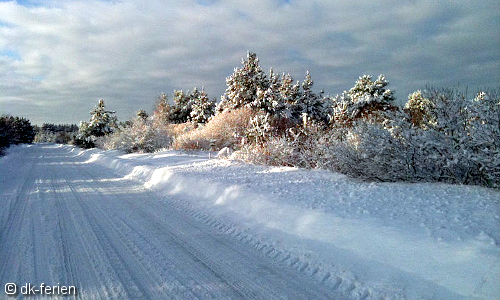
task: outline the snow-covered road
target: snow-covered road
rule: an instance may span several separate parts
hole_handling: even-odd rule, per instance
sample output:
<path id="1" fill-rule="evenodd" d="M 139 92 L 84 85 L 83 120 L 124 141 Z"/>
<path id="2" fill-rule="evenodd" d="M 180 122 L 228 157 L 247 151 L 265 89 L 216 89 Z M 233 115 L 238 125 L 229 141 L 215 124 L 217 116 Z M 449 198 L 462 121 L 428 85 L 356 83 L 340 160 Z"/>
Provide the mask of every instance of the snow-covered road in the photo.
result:
<path id="1" fill-rule="evenodd" d="M 9 148 L 7 156 L 0 159 L 0 299 L 10 299 L 3 290 L 6 283 L 16 283 L 19 299 L 23 299 L 22 289 L 28 282 L 37 289 L 42 284 L 52 286 L 76 286 L 78 299 L 331 299 L 354 300 L 500 300 L 500 191 L 483 187 L 428 183 L 387 183 L 365 182 L 327 171 L 251 165 L 233 161 L 215 159 L 207 152 L 187 152 L 165 151 L 152 154 L 124 154 L 117 151 L 85 150 L 65 145 L 36 144 Z M 38 294 L 34 299 L 57 299 L 53 296 L 43 297 Z"/>
<path id="2" fill-rule="evenodd" d="M 25 298 L 18 289 L 27 283 L 38 287 L 43 283 L 50 286 L 76 286 L 77 299 L 339 299 L 333 290 L 287 266 L 261 254 L 253 248 L 204 224 L 164 198 L 135 181 L 123 178 L 104 166 L 86 162 L 86 158 L 71 152 L 71 148 L 52 145 L 37 145 L 23 148 L 5 158 L 0 173 L 1 186 L 0 217 L 0 281 L 2 288 L 0 299 L 12 299 L 3 292 L 5 283 L 17 283 L 18 299 Z M 39 295 L 35 299 L 45 298 Z"/>

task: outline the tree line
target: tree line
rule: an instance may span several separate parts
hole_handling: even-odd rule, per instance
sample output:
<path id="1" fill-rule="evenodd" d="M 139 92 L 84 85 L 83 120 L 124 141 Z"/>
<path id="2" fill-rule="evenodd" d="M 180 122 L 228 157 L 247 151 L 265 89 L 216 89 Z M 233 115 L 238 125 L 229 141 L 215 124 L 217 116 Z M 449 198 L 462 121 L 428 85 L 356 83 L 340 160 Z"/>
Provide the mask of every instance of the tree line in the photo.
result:
<path id="1" fill-rule="evenodd" d="M 336 96 L 329 96 L 313 90 L 313 81 L 308 71 L 302 82 L 296 81 L 288 74 L 278 74 L 272 70 L 267 74 L 261 68 L 256 54 L 249 52 L 239 68 L 235 68 L 234 73 L 226 78 L 226 90 L 218 103 L 208 97 L 204 91 L 196 88 L 186 92 L 175 90 L 172 104 L 162 93 L 151 116 L 139 109 L 136 118 L 124 123 L 117 123 L 114 112 L 106 110 L 102 99 L 92 112 L 90 121 L 80 123 L 77 144 L 86 147 L 98 146 L 107 149 L 119 149 L 129 152 L 152 152 L 164 148 L 217 150 L 226 146 L 234 151 L 232 158 L 258 163 L 328 169 L 362 179 L 384 181 L 437 181 L 500 187 L 500 96 L 495 90 L 481 91 L 471 98 L 455 89 L 428 87 L 410 94 L 404 108 L 394 104 L 395 97 L 385 76 L 374 77 L 367 75 L 360 76 L 353 87 Z"/>

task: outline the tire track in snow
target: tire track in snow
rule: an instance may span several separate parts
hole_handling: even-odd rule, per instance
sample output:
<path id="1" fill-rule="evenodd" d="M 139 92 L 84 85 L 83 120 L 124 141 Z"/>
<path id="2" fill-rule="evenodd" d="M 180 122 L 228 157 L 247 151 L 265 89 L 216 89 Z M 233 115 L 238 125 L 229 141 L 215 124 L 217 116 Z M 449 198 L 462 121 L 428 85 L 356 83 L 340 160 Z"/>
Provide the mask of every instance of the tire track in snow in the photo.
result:
<path id="1" fill-rule="evenodd" d="M 239 240 L 219 233 L 215 228 L 224 229 L 224 224 L 215 220 L 208 225 L 191 216 L 168 199 L 162 201 L 159 196 L 131 180 L 123 180 L 110 170 L 97 164 L 84 164 L 84 158 L 71 155 L 66 147 L 35 146 L 25 152 L 34 160 L 26 160 L 22 166 L 26 169 L 16 182 L 21 186 L 12 205 L 4 227 L 8 226 L 9 232 L 2 232 L 2 247 L 0 251 L 2 267 L 0 275 L 2 282 L 20 282 L 24 281 L 36 284 L 49 280 L 54 284 L 75 285 L 78 289 L 77 299 L 298 299 L 335 299 L 333 292 L 299 276 L 292 270 L 260 255 L 251 245 L 255 242 L 249 234 L 241 234 Z"/>
<path id="2" fill-rule="evenodd" d="M 141 287 L 138 280 L 133 277 L 134 273 L 125 261 L 112 241 L 109 236 L 99 224 L 99 219 L 92 214 L 85 202 L 80 196 L 78 192 L 70 185 L 68 180 L 64 178 L 64 183 L 71 191 L 73 197 L 67 198 L 71 201 L 72 207 L 77 206 L 84 216 L 90 226 L 97 241 L 108 261 L 110 261 L 114 270 L 114 274 L 118 276 L 122 287 L 128 299 L 139 299 L 144 298 L 151 299 L 155 299 L 154 295 Z M 77 265 L 71 261 L 68 261 L 64 264 Z M 65 244 L 72 244 L 68 238 Z M 59 203 L 58 207 L 62 207 L 63 203 Z M 64 214 L 69 214 L 69 211 L 61 213 Z M 79 261 L 79 263 L 83 263 L 83 261 Z"/>
<path id="3" fill-rule="evenodd" d="M 187 236 L 178 231 L 179 228 L 168 225 L 180 223 L 180 221 L 169 219 L 175 215 L 157 217 L 155 212 L 165 212 L 165 205 L 171 206 L 171 203 L 164 203 L 160 201 L 154 201 L 144 202 L 142 198 L 136 201 L 125 195 L 121 195 L 117 201 L 128 202 L 134 212 L 142 214 L 141 222 L 147 221 L 151 224 L 148 228 L 155 228 L 158 233 L 170 234 L 177 242 L 180 245 L 198 261 L 213 272 L 225 282 L 233 286 L 244 298 L 254 299 L 272 299 L 273 295 L 278 299 L 283 299 L 282 291 L 277 291 L 267 288 L 263 288 L 266 284 L 263 279 L 260 281 L 255 278 L 245 278 L 231 270 L 232 266 L 224 264 L 223 261 L 214 262 L 214 255 L 207 255 L 205 250 L 190 241 Z M 303 286 L 288 291 L 289 295 L 295 294 L 293 298 L 302 299 L 308 297 L 307 291 L 319 299 L 333 299 L 331 292 L 325 292 L 324 288 L 315 287 L 314 291 L 308 290 Z M 226 238 L 222 239 L 218 238 L 215 242 L 219 243 L 218 247 L 223 249 L 223 246 L 228 246 L 228 250 L 235 251 L 234 246 Z M 269 262 L 260 265 L 274 276 L 277 273 L 268 266 Z M 159 198 L 156 194 L 149 192 L 151 198 Z M 249 253 L 242 253 L 236 252 L 244 257 Z M 185 214 L 181 211 L 175 211 L 176 214 Z M 99 186 L 99 180 L 94 180 L 97 186 Z M 208 233 L 196 228 L 203 234 Z M 298 280 L 294 275 L 293 280 L 288 279 L 291 281 Z M 210 230 L 210 236 L 215 234 Z M 258 260 L 263 259 L 259 255 Z M 117 195 L 114 193 L 109 193 L 112 195 Z M 243 252 L 248 252 L 248 248 Z M 92 175 L 86 176 L 92 178 Z M 170 214 L 173 214 L 169 208 Z M 291 276 L 287 272 L 287 276 Z M 238 281 L 239 279 L 243 284 Z"/>
<path id="4" fill-rule="evenodd" d="M 189 253 L 192 257 L 190 261 L 195 262 L 192 267 L 194 271 L 200 263 L 202 263 L 199 257 L 193 256 L 192 253 L 186 251 L 186 246 L 173 236 L 172 233 L 166 230 L 162 226 L 158 227 L 155 223 L 156 235 L 168 235 L 170 240 L 175 238 L 177 246 L 181 248 L 185 253 Z M 218 293 L 207 294 L 205 293 L 200 294 L 195 291 L 191 291 L 195 294 L 198 294 L 196 298 L 204 299 L 209 298 L 215 298 L 219 299 L 223 297 L 228 299 L 245 298 L 241 295 L 237 296 L 235 293 L 231 293 L 225 296 Z M 123 224 L 140 236 L 147 244 L 152 245 L 153 243 L 149 241 L 150 239 L 139 232 L 134 226 L 140 226 L 139 222 L 133 226 L 128 222 L 119 216 L 117 216 Z M 129 199 L 126 195 L 122 195 L 126 197 L 115 199 L 119 201 L 127 201 L 127 203 L 133 207 L 132 211 L 138 212 L 138 207 L 134 204 L 133 199 Z M 93 188 L 95 192 L 99 193 L 100 190 L 109 190 L 109 188 L 102 188 L 98 180 L 92 180 L 95 185 Z M 219 275 L 205 265 L 208 270 L 223 282 L 226 282 Z M 161 252 L 165 256 L 171 256 L 163 250 L 158 250 L 157 246 L 153 246 L 154 250 Z M 145 219 L 149 221 L 150 216 L 146 215 L 142 213 L 143 218 L 140 219 L 143 223 Z M 125 238 L 121 238 L 124 243 L 130 243 L 129 247 L 133 247 L 133 244 Z M 120 229 L 118 229 L 112 221 L 108 226 L 117 228 L 117 233 L 119 234 Z M 203 270 L 198 270 L 198 273 L 204 273 Z M 92 175 L 88 174 L 88 178 L 92 178 Z M 191 282 L 196 278 L 190 278 Z M 178 276 L 182 276 L 182 274 L 175 274 Z M 147 228 L 150 230 L 153 228 L 149 227 Z M 209 285 L 208 287 L 209 291 L 211 289 Z M 245 299 L 254 299 L 248 297 Z M 109 218 L 112 214 L 108 215 Z M 103 194 L 101 197 L 105 197 Z M 141 248 L 144 248 L 142 244 Z M 188 263 L 185 260 L 184 263 Z M 170 270 L 171 272 L 176 270 Z"/>
<path id="5" fill-rule="evenodd" d="M 19 253 L 14 249 L 27 240 L 23 238 L 23 233 L 27 230 L 26 221 L 26 212 L 28 204 L 29 193 L 35 183 L 37 159 L 36 154 L 31 153 L 34 151 L 28 151 L 29 158 L 27 163 L 29 166 L 26 171 L 16 176 L 24 179 L 22 185 L 14 199 L 9 202 L 8 213 L 7 219 L 1 234 L 0 243 L 2 246 L 0 252 L 0 261 L 3 262 L 0 274 L 0 282 L 13 282 L 13 278 L 17 277 L 23 265 L 27 261 L 22 261 L 17 264 L 12 264 Z"/>

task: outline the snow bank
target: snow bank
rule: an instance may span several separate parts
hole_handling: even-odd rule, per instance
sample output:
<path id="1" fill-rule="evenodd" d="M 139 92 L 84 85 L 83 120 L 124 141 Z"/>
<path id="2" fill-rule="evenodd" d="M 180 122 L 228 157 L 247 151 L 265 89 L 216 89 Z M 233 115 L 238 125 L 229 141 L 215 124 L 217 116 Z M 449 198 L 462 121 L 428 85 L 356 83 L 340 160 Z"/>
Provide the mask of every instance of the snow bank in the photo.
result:
<path id="1" fill-rule="evenodd" d="M 256 166 L 210 158 L 211 154 L 203 152 L 188 154 L 172 151 L 150 154 L 124 154 L 114 151 L 84 150 L 70 148 L 74 155 L 83 156 L 87 163 L 97 163 L 112 168 L 122 176 L 142 182 L 145 188 L 153 189 L 193 216 L 202 220 L 223 234 L 230 234 L 277 261 L 314 277 L 352 299 L 463 299 L 500 299 L 500 191 L 478 187 L 439 184 L 368 183 L 350 179 L 342 175 L 324 171 L 307 171 L 293 168 Z"/>

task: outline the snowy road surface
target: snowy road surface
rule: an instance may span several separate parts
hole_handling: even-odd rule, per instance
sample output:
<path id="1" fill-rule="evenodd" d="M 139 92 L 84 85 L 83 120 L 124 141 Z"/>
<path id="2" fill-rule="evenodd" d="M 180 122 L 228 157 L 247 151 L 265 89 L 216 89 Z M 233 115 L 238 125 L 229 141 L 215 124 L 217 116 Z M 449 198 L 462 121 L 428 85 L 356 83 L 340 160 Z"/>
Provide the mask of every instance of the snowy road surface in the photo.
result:
<path id="1" fill-rule="evenodd" d="M 76 286 L 78 299 L 327 299 L 358 300 L 500 300 L 500 191 L 483 187 L 428 183 L 387 183 L 365 182 L 327 171 L 250 165 L 228 160 L 211 159 L 208 152 L 188 153 L 165 151 L 153 154 L 124 154 L 117 151 L 83 150 L 68 145 L 38 145 L 10 147 L 7 156 L 0 158 L 0 299 L 13 299 L 4 293 L 6 283 L 16 283 L 19 290 L 28 283 L 37 288 L 42 284 L 54 286 Z M 53 296 L 44 297 L 37 295 L 34 299 L 57 299 Z"/>
<path id="2" fill-rule="evenodd" d="M 0 236 L 0 281 L 2 285 L 0 299 L 10 299 L 3 291 L 5 283 L 16 283 L 18 288 L 27 283 L 37 286 L 43 283 L 47 285 L 76 286 L 77 299 L 337 299 L 335 292 L 306 276 L 302 276 L 295 270 L 261 255 L 252 248 L 201 223 L 178 208 L 136 182 L 118 176 L 111 169 L 95 164 L 85 163 L 85 159 L 70 152 L 70 148 L 45 145 L 24 148 L 2 166 L 9 169 L 1 169 Z M 25 296 L 18 292 L 20 300 Z"/>

